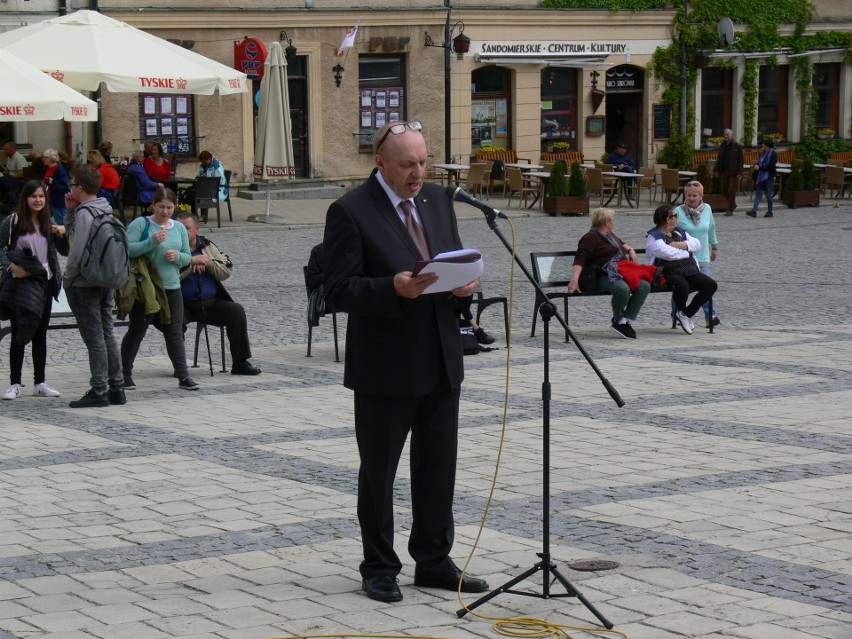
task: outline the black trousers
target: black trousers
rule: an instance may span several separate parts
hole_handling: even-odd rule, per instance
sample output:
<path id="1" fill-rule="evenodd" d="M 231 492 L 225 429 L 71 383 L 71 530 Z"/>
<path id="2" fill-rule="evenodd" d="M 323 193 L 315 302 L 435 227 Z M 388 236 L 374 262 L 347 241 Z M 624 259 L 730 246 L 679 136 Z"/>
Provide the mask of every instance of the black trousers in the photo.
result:
<path id="1" fill-rule="evenodd" d="M 202 315 L 202 302 L 184 299 L 184 306 L 186 313 L 185 321 L 200 321 L 203 317 L 208 325 L 219 326 L 224 326 L 228 337 L 232 359 L 234 363 L 240 362 L 251 358 L 246 315 L 243 307 L 235 302 L 218 299 L 209 299 L 204 301 L 203 316 Z"/>
<path id="2" fill-rule="evenodd" d="M 40 322 L 31 339 L 32 357 L 34 371 L 33 374 L 34 386 L 45 381 L 45 376 L 47 353 L 47 342 L 46 337 L 51 315 L 53 299 L 49 292 L 45 295 L 44 305 Z M 22 373 L 26 344 L 18 344 L 17 337 L 19 328 L 16 315 L 14 311 L 10 316 L 11 331 L 10 340 L 10 384 L 22 384 Z"/>
<path id="3" fill-rule="evenodd" d="M 360 566 L 361 577 L 369 578 L 379 574 L 399 574 L 402 564 L 394 549 L 393 485 L 399 462 L 409 431 L 411 435 L 410 457 L 411 491 L 413 523 L 408 546 L 409 553 L 419 566 L 435 567 L 447 560 L 454 541 L 454 526 L 452 510 L 457 454 L 458 417 L 460 390 L 444 383 L 436 391 L 421 397 L 382 397 L 356 392 L 354 398 L 356 435 L 360 458 L 358 497 L 358 514 L 362 537 L 364 559 Z"/>
<path id="4" fill-rule="evenodd" d="M 678 310 L 683 312 L 688 317 L 694 316 L 704 303 L 711 298 L 717 289 L 717 282 L 710 277 L 702 273 L 687 276 L 666 273 L 665 277 L 668 284 L 673 290 L 673 300 Z M 687 304 L 688 296 L 691 289 L 697 291 L 691 302 Z"/>

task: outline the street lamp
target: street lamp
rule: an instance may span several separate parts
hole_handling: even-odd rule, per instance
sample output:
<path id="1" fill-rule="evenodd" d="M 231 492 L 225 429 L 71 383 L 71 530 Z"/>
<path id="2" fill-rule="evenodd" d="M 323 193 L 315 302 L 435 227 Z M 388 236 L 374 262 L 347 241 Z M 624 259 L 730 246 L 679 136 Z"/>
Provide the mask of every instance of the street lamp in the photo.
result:
<path id="1" fill-rule="evenodd" d="M 445 160 L 449 162 L 451 155 L 451 119 L 450 115 L 451 107 L 451 49 L 456 55 L 458 60 L 462 60 L 464 55 L 469 52 L 471 39 L 464 34 L 464 24 L 461 20 L 451 26 L 451 0 L 445 0 L 445 6 L 448 10 L 445 25 L 444 41 L 436 44 L 427 31 L 425 34 L 424 46 L 431 47 L 439 47 L 444 49 L 444 82 L 445 102 L 444 106 L 445 114 Z M 453 33 L 458 26 L 459 32 L 453 39 Z"/>

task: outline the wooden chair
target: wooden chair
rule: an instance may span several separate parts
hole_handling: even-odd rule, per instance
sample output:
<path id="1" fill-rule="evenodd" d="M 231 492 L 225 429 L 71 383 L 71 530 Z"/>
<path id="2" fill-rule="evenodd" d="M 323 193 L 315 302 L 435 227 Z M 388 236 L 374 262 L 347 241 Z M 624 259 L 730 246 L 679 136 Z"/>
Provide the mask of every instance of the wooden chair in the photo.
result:
<path id="1" fill-rule="evenodd" d="M 323 317 L 329 314 L 332 316 L 333 332 L 335 356 L 335 362 L 340 362 L 338 342 L 338 330 L 336 312 L 330 309 L 326 306 L 325 312 L 319 317 Z M 310 321 L 310 312 L 307 314 L 308 332 L 308 341 L 306 357 L 311 357 L 313 327 Z M 308 311 L 310 311 L 310 299 L 313 290 L 310 288 L 308 274 L 308 267 L 306 264 L 303 268 L 303 273 L 308 301 Z"/>
<path id="2" fill-rule="evenodd" d="M 471 164 L 467 174 L 466 190 L 473 195 L 478 195 L 482 198 L 484 191 L 488 188 L 489 170 L 489 163 L 481 162 L 483 163 L 475 163 Z"/>
<path id="3" fill-rule="evenodd" d="M 683 186 L 679 179 L 679 175 L 677 169 L 662 168 L 660 171 L 661 181 L 661 185 L 664 195 L 664 202 L 674 203 L 680 197 L 684 195 Z"/>
<path id="4" fill-rule="evenodd" d="M 656 198 L 656 186 L 654 176 L 654 169 L 650 167 L 641 167 L 639 171 L 642 177 L 637 180 L 633 186 L 635 190 L 635 199 L 637 207 L 639 206 L 641 199 L 641 194 L 644 189 L 648 194 L 648 200 L 649 206 Z M 653 200 L 651 193 L 653 188 Z"/>
<path id="5" fill-rule="evenodd" d="M 852 178 L 852 175 L 848 176 L 845 173 L 843 167 L 827 165 L 824 170 L 823 195 L 828 188 L 831 198 L 843 198 L 846 188 L 849 184 L 849 178 Z"/>
<path id="6" fill-rule="evenodd" d="M 618 180 L 609 178 L 605 181 L 600 168 L 586 168 L 586 177 L 587 191 L 589 194 L 596 193 L 600 195 L 600 201 L 599 206 L 603 206 L 605 199 L 609 199 L 618 192 L 619 188 Z"/>
<path id="7" fill-rule="evenodd" d="M 523 174 L 520 168 L 510 167 L 506 169 L 506 185 L 504 195 L 508 195 L 507 208 L 511 206 L 511 202 L 514 195 L 517 194 L 522 206 L 526 207 L 527 196 L 539 192 L 540 188 L 539 184 L 534 184 L 527 178 Z"/>
<path id="8" fill-rule="evenodd" d="M 220 177 L 199 177 L 195 179 L 193 209 L 201 218 L 202 222 L 207 223 L 208 217 L 208 209 L 216 207 L 217 217 L 217 228 L 221 228 L 221 215 L 219 197 Z"/>

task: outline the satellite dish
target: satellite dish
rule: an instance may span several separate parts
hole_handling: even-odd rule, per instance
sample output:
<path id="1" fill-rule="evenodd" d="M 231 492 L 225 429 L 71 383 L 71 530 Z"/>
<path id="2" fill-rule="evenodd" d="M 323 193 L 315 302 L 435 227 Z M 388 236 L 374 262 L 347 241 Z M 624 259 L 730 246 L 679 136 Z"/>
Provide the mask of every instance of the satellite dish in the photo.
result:
<path id="1" fill-rule="evenodd" d="M 719 21 L 717 27 L 719 39 L 722 47 L 726 47 L 734 43 L 734 30 L 732 21 L 728 16 L 723 16 Z"/>

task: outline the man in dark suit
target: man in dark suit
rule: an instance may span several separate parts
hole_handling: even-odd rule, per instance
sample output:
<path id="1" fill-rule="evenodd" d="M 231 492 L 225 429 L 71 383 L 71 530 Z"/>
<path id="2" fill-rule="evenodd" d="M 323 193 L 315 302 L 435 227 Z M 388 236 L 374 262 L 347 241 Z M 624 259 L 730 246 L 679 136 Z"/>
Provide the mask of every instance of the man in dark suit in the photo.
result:
<path id="1" fill-rule="evenodd" d="M 344 386 L 354 391 L 355 429 L 360 458 L 358 508 L 365 557 L 360 566 L 363 588 L 371 599 L 391 602 L 403 599 L 396 578 L 403 566 L 394 550 L 393 483 L 405 440 L 411 431 L 410 463 L 413 524 L 407 549 L 416 563 L 415 586 L 457 590 L 462 574 L 449 556 L 454 536 L 452 506 L 455 477 L 460 386 L 463 378 L 463 352 L 453 297 L 470 297 L 476 290 L 478 280 L 456 289 L 450 294 L 422 294 L 425 288 L 436 281 L 436 275 L 411 275 L 417 260 L 462 247 L 451 201 L 439 185 L 425 184 L 427 150 L 419 121 L 391 123 L 379 129 L 373 140 L 377 168 L 365 183 L 337 200 L 328 210 L 324 241 L 326 257 L 325 292 L 330 307 L 348 314 L 345 359 Z M 464 575 L 460 585 L 463 592 L 484 592 L 488 587 L 485 581 Z"/>
<path id="2" fill-rule="evenodd" d="M 736 206 L 736 193 L 739 188 L 740 177 L 744 169 L 744 157 L 742 145 L 735 141 L 731 129 L 724 129 L 723 134 L 724 140 L 720 145 L 715 168 L 720 180 L 720 191 L 726 197 L 727 203 L 726 216 L 732 216 Z"/>

